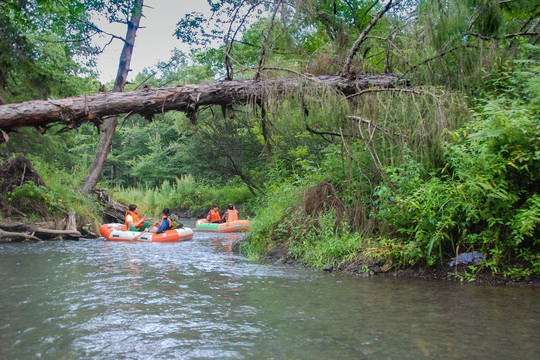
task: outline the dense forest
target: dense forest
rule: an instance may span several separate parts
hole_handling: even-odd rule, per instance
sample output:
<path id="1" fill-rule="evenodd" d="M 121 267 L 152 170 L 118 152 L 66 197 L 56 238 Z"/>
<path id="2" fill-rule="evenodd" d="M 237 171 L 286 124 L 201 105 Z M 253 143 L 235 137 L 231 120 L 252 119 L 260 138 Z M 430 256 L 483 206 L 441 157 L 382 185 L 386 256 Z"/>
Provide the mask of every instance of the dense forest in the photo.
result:
<path id="1" fill-rule="evenodd" d="M 236 204 L 242 217 L 252 219 L 252 228 L 241 250 L 249 257 L 278 253 L 314 268 L 364 272 L 385 272 L 398 269 L 447 267 L 451 259 L 463 253 L 481 252 L 484 261 L 463 266 L 455 275 L 467 280 L 486 273 L 511 279 L 540 278 L 540 2 L 532 0 L 273 0 L 208 0 L 212 10 L 211 18 L 195 12 L 178 19 L 177 28 L 171 30 L 179 43 L 190 44 L 190 53 L 176 49 L 169 60 L 150 65 L 139 74 L 129 74 L 130 53 L 137 48 L 136 33 L 146 8 L 143 0 L 92 0 L 76 2 L 65 0 L 4 0 L 0 5 L 0 161 L 0 223 L 51 221 L 75 213 L 78 230 L 91 235 L 106 219 L 111 199 L 124 204 L 137 203 L 144 212 L 157 216 L 165 206 L 187 216 L 201 217 L 212 204 Z M 95 63 L 102 49 L 94 44 L 97 37 L 123 42 L 124 48 L 118 62 L 118 76 L 108 84 L 99 84 Z M 165 108 L 164 102 L 151 104 L 150 95 L 168 90 L 175 92 L 165 102 L 184 94 L 192 101 Z M 127 35 L 111 34 L 97 26 L 97 19 L 125 25 Z M 42 105 L 48 120 L 36 124 L 30 114 Z M 129 105 L 135 94 L 141 107 Z M 99 96 L 103 108 L 91 108 Z M 123 106 L 113 108 L 113 98 Z M 59 110 L 50 112 L 45 104 Z"/>

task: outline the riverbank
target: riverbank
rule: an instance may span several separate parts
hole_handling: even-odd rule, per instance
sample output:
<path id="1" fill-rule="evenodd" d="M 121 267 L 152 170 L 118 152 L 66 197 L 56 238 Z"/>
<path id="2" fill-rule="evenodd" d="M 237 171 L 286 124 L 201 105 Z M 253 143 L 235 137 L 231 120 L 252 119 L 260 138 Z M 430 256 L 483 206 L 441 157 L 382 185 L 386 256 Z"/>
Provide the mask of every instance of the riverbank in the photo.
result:
<path id="1" fill-rule="evenodd" d="M 540 279 L 528 277 L 521 279 L 513 279 L 502 275 L 494 274 L 488 269 L 477 266 L 473 272 L 467 265 L 460 265 L 452 267 L 448 265 L 442 265 L 431 267 L 412 266 L 406 269 L 400 269 L 386 268 L 382 265 L 365 262 L 361 257 L 348 262 L 340 263 L 331 260 L 323 270 L 317 270 L 303 264 L 288 253 L 288 249 L 286 245 L 275 248 L 261 259 L 277 264 L 284 264 L 292 266 L 299 266 L 317 271 L 340 274 L 352 277 L 368 277 L 372 276 L 381 277 L 387 277 L 403 279 L 421 279 L 427 281 L 446 281 L 466 283 L 489 286 L 507 286 L 540 287 Z M 233 252 L 241 254 L 242 243 L 249 241 L 248 239 L 241 239 L 234 242 L 232 248 Z"/>

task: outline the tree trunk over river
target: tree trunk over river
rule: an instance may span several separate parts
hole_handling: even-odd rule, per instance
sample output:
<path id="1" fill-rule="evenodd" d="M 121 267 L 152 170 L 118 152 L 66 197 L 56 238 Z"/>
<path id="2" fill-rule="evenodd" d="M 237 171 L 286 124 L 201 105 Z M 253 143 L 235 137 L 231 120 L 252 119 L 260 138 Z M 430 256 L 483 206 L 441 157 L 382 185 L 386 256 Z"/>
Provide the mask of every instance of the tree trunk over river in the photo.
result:
<path id="1" fill-rule="evenodd" d="M 321 76 L 303 80 L 293 78 L 259 81 L 250 80 L 238 81 L 228 81 L 188 85 L 169 88 L 144 88 L 136 91 L 103 93 L 60 99 L 38 100 L 0 106 L 0 129 L 3 135 L 0 142 L 7 140 L 7 132 L 13 131 L 21 127 L 31 126 L 44 130 L 53 125 L 62 124 L 69 130 L 89 121 L 100 124 L 103 118 L 120 114 L 138 114 L 148 116 L 173 110 L 184 112 L 195 122 L 195 113 L 200 106 L 217 105 L 244 104 L 264 99 L 267 95 L 293 93 L 301 87 L 306 87 L 314 84 L 332 87 L 347 95 L 353 94 L 363 89 L 374 87 L 386 87 L 406 86 L 408 82 L 393 74 L 383 75 L 368 75 L 352 77 L 343 77 L 336 75 Z"/>

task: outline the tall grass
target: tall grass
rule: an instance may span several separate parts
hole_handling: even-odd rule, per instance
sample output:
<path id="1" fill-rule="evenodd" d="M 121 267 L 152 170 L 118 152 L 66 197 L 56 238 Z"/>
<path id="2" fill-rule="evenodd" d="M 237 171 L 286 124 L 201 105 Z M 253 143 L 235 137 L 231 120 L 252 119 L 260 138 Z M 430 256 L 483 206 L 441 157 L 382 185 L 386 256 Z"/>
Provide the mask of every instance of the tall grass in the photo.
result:
<path id="1" fill-rule="evenodd" d="M 287 232 L 283 227 L 283 218 L 292 213 L 292 209 L 297 206 L 301 201 L 301 196 L 302 192 L 297 186 L 289 184 L 282 184 L 282 185 L 271 188 L 264 197 L 259 198 L 255 207 L 256 211 L 256 221 L 253 220 L 249 236 L 249 243 L 244 244 L 242 251 L 246 256 L 255 258 L 264 255 L 276 245 L 276 242 L 283 242 L 288 241 Z"/>
<path id="2" fill-rule="evenodd" d="M 127 204 L 136 203 L 138 207 L 139 212 L 148 216 L 158 217 L 163 208 L 167 207 L 177 212 L 181 212 L 193 217 L 204 217 L 214 202 L 222 209 L 226 209 L 227 204 L 232 203 L 241 208 L 243 204 L 248 203 L 252 196 L 247 187 L 242 185 L 211 186 L 199 183 L 190 174 L 179 178 L 173 183 L 166 180 L 159 186 L 148 188 L 119 187 L 112 190 L 111 195 L 117 200 Z"/>

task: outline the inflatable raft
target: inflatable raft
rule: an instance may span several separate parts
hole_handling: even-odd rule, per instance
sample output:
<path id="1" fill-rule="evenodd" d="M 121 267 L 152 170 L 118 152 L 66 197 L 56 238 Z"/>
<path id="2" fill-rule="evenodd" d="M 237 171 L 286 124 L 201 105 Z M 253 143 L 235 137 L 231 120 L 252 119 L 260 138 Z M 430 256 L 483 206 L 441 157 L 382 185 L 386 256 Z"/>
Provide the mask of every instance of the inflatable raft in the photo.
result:
<path id="1" fill-rule="evenodd" d="M 223 223 L 208 223 L 206 219 L 199 219 L 196 223 L 196 230 L 200 232 L 210 232 L 225 233 L 245 231 L 249 230 L 251 227 L 250 220 L 237 220 L 229 222 Z"/>
<path id="2" fill-rule="evenodd" d="M 146 242 L 175 242 L 189 240 L 193 237 L 193 230 L 190 228 L 171 229 L 159 234 L 148 232 L 127 231 L 125 224 L 115 223 L 103 224 L 100 228 L 100 234 L 110 241 L 131 241 L 138 236 L 140 237 L 132 241 Z"/>

